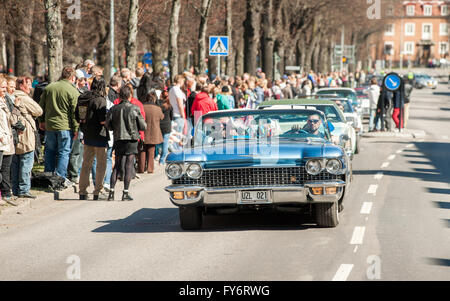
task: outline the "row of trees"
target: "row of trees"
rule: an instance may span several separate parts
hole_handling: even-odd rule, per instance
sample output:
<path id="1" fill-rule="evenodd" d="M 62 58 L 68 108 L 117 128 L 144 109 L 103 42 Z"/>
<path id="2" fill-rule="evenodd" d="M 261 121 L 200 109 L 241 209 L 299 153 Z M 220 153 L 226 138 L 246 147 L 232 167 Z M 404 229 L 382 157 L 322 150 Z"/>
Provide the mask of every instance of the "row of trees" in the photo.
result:
<path id="1" fill-rule="evenodd" d="M 364 62 L 367 57 L 367 41 L 370 36 L 384 28 L 381 20 L 369 20 L 366 13 L 368 8 L 366 1 L 344 0 L 148 0 L 130 0 L 122 1 L 100 0 L 93 1 L 83 0 L 0 0 L 0 43 L 1 47 L 0 62 L 17 74 L 32 73 L 36 75 L 44 73 L 47 67 L 51 80 L 57 79 L 63 64 L 77 64 L 87 58 L 95 58 L 98 64 L 105 67 L 105 74 L 110 74 L 110 52 L 111 48 L 110 11 L 111 1 L 115 6 L 115 63 L 116 68 L 127 66 L 134 70 L 142 52 L 153 52 L 153 69 L 157 72 L 163 70 L 163 60 L 168 59 L 172 75 L 193 67 L 199 74 L 208 70 L 215 70 L 217 61 L 208 57 L 208 35 L 228 35 L 231 40 L 231 53 L 223 63 L 227 74 L 255 73 L 258 67 L 262 67 L 268 77 L 273 78 L 276 73 L 283 74 L 285 65 L 298 65 L 304 68 L 324 72 L 330 69 L 333 47 L 335 43 L 340 43 L 342 26 L 346 33 L 346 44 L 356 45 L 358 57 Z"/>

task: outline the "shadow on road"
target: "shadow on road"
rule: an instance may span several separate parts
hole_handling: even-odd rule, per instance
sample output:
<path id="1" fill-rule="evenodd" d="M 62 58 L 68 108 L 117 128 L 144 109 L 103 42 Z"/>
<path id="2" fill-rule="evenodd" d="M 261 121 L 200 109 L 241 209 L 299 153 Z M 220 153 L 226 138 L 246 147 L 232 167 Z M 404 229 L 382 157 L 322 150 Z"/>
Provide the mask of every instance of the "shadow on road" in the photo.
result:
<path id="1" fill-rule="evenodd" d="M 439 208 L 440 209 L 450 209 L 450 202 L 434 202 L 435 207 Z"/>
<path id="2" fill-rule="evenodd" d="M 267 231 L 276 230 L 281 230 L 285 231 L 290 230 L 305 230 L 313 228 L 318 228 L 310 217 L 306 215 L 275 212 L 271 211 L 265 212 L 257 212 L 227 215 L 205 215 L 202 230 L 194 232 L 212 232 L 235 231 L 258 231 L 263 230 Z M 179 220 L 178 208 L 168 208 L 154 209 L 144 208 L 123 219 L 98 222 L 106 224 L 92 231 L 96 233 L 156 233 L 179 232 L 187 232 L 180 229 Z"/>
<path id="3" fill-rule="evenodd" d="M 436 265 L 441 266 L 450 267 L 450 259 L 434 258 L 427 258 L 426 260 L 428 264 L 432 265 Z"/>

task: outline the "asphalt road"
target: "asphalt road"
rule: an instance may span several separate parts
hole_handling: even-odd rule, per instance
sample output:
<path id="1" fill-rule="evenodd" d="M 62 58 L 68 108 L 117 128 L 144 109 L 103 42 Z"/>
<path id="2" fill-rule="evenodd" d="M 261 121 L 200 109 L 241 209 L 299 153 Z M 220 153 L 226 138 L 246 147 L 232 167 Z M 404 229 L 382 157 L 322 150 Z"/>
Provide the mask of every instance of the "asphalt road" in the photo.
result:
<path id="1" fill-rule="evenodd" d="M 318 229 L 308 217 L 295 215 L 259 213 L 247 215 L 207 216 L 202 231 L 192 232 L 180 231 L 178 219 L 178 209 L 170 203 L 163 187 L 168 184 L 161 167 L 156 175 L 146 175 L 133 183 L 131 190 L 136 202 L 79 202 L 74 193 L 67 196 L 76 199 L 67 201 L 37 200 L 27 206 L 4 213 L 0 217 L 0 280 L 189 280 L 358 280 L 368 281 L 385 280 L 450 280 L 450 131 L 450 86 L 444 83 L 436 91 L 428 90 L 414 91 L 409 128 L 426 130 L 425 139 L 384 137 L 366 138 L 362 139 L 362 152 L 353 160 L 354 181 L 345 201 L 345 209 L 340 216 L 341 224 L 335 229 Z"/>

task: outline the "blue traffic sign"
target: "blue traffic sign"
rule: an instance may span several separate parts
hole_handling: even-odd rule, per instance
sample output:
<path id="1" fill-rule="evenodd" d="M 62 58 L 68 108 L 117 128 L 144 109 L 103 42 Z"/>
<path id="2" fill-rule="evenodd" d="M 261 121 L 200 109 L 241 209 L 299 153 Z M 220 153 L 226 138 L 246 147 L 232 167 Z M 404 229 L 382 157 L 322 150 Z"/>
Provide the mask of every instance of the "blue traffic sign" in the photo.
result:
<path id="1" fill-rule="evenodd" d="M 212 56 L 228 56 L 229 54 L 229 37 L 225 36 L 211 36 L 209 39 L 209 55 Z"/>
<path id="2" fill-rule="evenodd" d="M 393 92 L 398 91 L 400 88 L 402 83 L 402 79 L 401 78 L 398 74 L 394 73 L 387 74 L 383 82 L 385 88 L 390 91 Z"/>

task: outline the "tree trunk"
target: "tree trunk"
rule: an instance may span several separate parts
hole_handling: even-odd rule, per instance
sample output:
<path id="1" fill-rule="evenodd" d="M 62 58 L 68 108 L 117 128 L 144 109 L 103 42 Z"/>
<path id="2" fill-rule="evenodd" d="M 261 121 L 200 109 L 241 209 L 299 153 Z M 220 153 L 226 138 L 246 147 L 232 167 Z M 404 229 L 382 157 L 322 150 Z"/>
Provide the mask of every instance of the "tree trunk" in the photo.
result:
<path id="1" fill-rule="evenodd" d="M 2 67 L 1 69 L 6 69 L 7 67 L 7 63 L 6 58 L 7 60 L 6 47 L 6 41 L 5 34 L 2 32 L 1 31 L 0 38 L 0 64 Z"/>
<path id="2" fill-rule="evenodd" d="M 319 72 L 319 63 L 321 47 L 320 42 L 317 42 L 315 47 L 314 49 L 312 63 L 312 68 L 315 72 Z"/>
<path id="3" fill-rule="evenodd" d="M 235 47 L 236 51 L 235 54 L 236 74 L 241 76 L 244 72 L 244 40 L 242 36 L 234 35 L 239 38 L 234 38 L 235 43 Z"/>
<path id="4" fill-rule="evenodd" d="M 277 41 L 276 49 L 276 53 L 279 58 L 279 60 L 276 65 L 276 69 L 277 69 L 280 76 L 282 76 L 285 72 L 285 63 L 284 59 L 285 55 L 285 46 L 283 41 Z"/>
<path id="5" fill-rule="evenodd" d="M 44 48 L 43 43 L 39 40 L 38 40 L 33 43 L 32 49 L 33 55 L 33 75 L 36 76 L 41 76 L 45 75 L 45 65 Z"/>
<path id="6" fill-rule="evenodd" d="M 97 53 L 97 64 L 105 68 L 104 72 L 105 77 L 108 81 L 111 76 L 111 57 L 110 52 L 111 48 L 110 35 L 110 26 L 109 21 L 104 18 L 96 18 L 96 31 L 98 35 L 99 42 L 98 42 L 96 47 Z"/>
<path id="7" fill-rule="evenodd" d="M 226 73 L 229 76 L 235 77 L 235 57 L 232 45 L 233 45 L 233 28 L 232 17 L 233 13 L 232 8 L 232 0 L 226 0 L 226 11 L 227 15 L 226 20 L 226 33 L 229 39 L 229 54 L 227 58 Z"/>
<path id="8" fill-rule="evenodd" d="M 131 70 L 135 70 L 137 65 L 137 45 L 138 23 L 139 0 L 130 0 L 129 14 L 128 23 L 128 35 L 126 47 L 126 59 L 127 67 Z"/>
<path id="9" fill-rule="evenodd" d="M 274 72 L 274 53 L 275 37 L 275 33 L 273 21 L 273 0 L 266 0 L 265 5 L 265 11 L 263 19 L 263 37 L 264 35 L 263 42 L 264 44 L 263 49 L 263 53 L 262 68 L 266 75 L 266 78 L 273 79 Z"/>
<path id="10" fill-rule="evenodd" d="M 260 0 L 247 0 L 247 17 L 244 23 L 244 27 L 245 31 L 244 33 L 245 49 L 245 57 L 244 66 L 245 72 L 254 75 L 256 74 L 256 70 L 258 66 L 257 58 L 258 54 L 260 39 L 261 17 L 261 5 Z"/>
<path id="11" fill-rule="evenodd" d="M 30 75 L 30 65 L 32 61 L 31 56 L 30 41 L 31 39 L 33 20 L 35 1 L 26 0 L 21 3 L 23 6 L 17 8 L 17 28 L 20 33 L 16 36 L 15 45 L 15 75 Z"/>
<path id="12" fill-rule="evenodd" d="M 307 72 L 305 67 L 306 61 L 306 50 L 305 39 L 304 35 L 302 35 L 299 40 L 297 44 L 299 55 L 299 64 L 301 67 L 303 72 Z"/>
<path id="13" fill-rule="evenodd" d="M 63 68 L 63 38 L 62 33 L 63 25 L 61 21 L 61 5 L 60 0 L 44 0 L 45 8 L 45 19 L 47 34 L 48 62 L 48 68 L 49 82 L 53 82 L 59 79 Z"/>
<path id="14" fill-rule="evenodd" d="M 178 73 L 178 46 L 179 22 L 179 17 L 181 6 L 181 0 L 172 0 L 172 8 L 170 21 L 169 34 L 169 60 L 170 72 L 172 83 L 174 78 Z"/>
<path id="15" fill-rule="evenodd" d="M 6 37 L 6 46 L 7 60 L 7 64 L 6 69 L 7 67 L 7 73 L 11 75 L 14 74 L 14 52 L 15 54 L 14 47 L 14 38 L 11 34 L 7 34 Z"/>
<path id="16" fill-rule="evenodd" d="M 287 66 L 293 66 L 295 62 L 295 59 L 294 54 L 296 50 L 296 47 L 294 46 L 291 46 L 287 48 L 285 52 L 284 60 L 285 64 L 284 62 L 285 69 L 286 67 Z M 293 43 L 293 45 L 297 44 L 295 43 Z"/>
<path id="17" fill-rule="evenodd" d="M 159 34 L 156 34 L 152 36 L 151 35 L 150 42 L 152 52 L 153 74 L 157 74 L 163 71 L 163 61 L 164 57 L 163 52 L 163 43 L 162 39 L 157 35 Z"/>
<path id="18" fill-rule="evenodd" d="M 207 68 L 205 60 L 206 60 L 206 38 L 207 26 L 209 15 L 210 8 L 211 6 L 212 0 L 202 0 L 202 5 L 200 13 L 200 22 L 198 40 L 198 59 L 199 57 L 198 64 L 198 73 L 205 73 Z"/>

